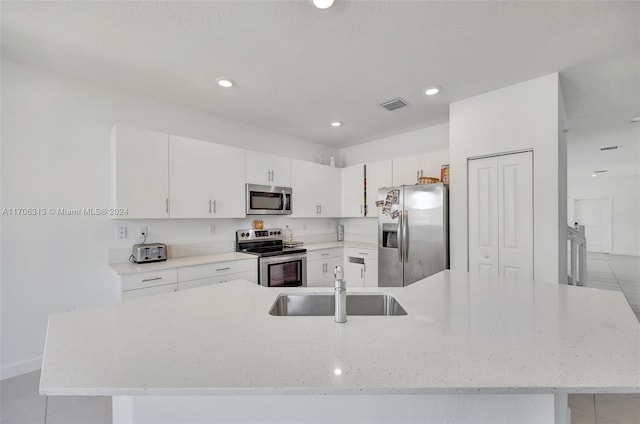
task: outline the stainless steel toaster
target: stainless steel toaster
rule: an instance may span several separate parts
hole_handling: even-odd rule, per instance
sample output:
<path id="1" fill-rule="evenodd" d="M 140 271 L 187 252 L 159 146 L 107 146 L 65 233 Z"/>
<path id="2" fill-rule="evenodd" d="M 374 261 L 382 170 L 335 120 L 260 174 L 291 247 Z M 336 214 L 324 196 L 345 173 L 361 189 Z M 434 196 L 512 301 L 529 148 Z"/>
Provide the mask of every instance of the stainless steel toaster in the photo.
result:
<path id="1" fill-rule="evenodd" d="M 165 261 L 167 258 L 167 248 L 166 244 L 160 243 L 150 243 L 146 244 L 134 244 L 132 251 L 132 261 L 136 263 L 143 263 L 161 261 Z"/>

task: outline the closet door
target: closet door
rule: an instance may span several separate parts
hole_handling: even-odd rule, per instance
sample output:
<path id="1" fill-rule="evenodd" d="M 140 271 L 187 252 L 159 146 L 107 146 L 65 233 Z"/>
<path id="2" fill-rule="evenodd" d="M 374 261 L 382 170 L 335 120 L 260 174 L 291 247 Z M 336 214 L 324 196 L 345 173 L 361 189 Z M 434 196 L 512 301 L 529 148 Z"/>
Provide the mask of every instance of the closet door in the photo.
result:
<path id="1" fill-rule="evenodd" d="M 533 276 L 533 197 L 532 152 L 519 153 L 472 160 L 468 161 L 468 191 L 469 247 L 469 273 L 485 278 L 493 278 L 499 275 L 508 280 L 531 280 Z"/>

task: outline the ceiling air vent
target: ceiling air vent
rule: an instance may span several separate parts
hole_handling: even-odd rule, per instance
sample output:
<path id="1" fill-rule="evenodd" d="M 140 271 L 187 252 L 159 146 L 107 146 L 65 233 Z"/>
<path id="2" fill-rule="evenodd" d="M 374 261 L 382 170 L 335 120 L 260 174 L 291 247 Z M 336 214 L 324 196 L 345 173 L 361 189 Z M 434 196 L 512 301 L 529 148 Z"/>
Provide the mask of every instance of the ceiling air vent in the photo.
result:
<path id="1" fill-rule="evenodd" d="M 621 146 L 617 145 L 613 145 L 615 146 L 611 146 L 601 147 L 600 150 L 603 151 L 615 150 L 619 148 Z"/>
<path id="2" fill-rule="evenodd" d="M 384 102 L 378 105 L 380 106 L 390 111 L 391 111 L 404 107 L 408 105 L 405 101 L 400 98 L 397 98 Z"/>

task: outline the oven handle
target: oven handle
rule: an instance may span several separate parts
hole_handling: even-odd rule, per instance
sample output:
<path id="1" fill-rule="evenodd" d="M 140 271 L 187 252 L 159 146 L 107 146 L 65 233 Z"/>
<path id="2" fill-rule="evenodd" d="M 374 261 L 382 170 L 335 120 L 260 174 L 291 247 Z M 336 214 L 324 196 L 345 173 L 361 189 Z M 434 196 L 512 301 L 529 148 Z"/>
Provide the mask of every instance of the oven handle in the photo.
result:
<path id="1" fill-rule="evenodd" d="M 265 264 L 282 263 L 302 259 L 306 260 L 307 256 L 305 252 L 304 254 L 300 254 L 282 255 L 267 257 L 260 257 L 260 263 Z"/>

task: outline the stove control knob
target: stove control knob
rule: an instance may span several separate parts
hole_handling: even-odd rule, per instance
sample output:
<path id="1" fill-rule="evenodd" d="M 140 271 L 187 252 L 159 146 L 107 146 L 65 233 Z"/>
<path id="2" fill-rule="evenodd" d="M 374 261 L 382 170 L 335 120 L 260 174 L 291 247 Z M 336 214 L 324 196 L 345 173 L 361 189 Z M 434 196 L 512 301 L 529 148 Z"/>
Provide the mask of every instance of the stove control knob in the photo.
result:
<path id="1" fill-rule="evenodd" d="M 241 237 L 245 237 L 247 235 L 245 233 L 241 233 Z"/>
<path id="2" fill-rule="evenodd" d="M 275 233 L 271 232 L 268 234 L 272 235 Z"/>
<path id="3" fill-rule="evenodd" d="M 279 231 L 278 230 L 277 235 L 280 235 L 281 233 L 281 231 Z"/>

